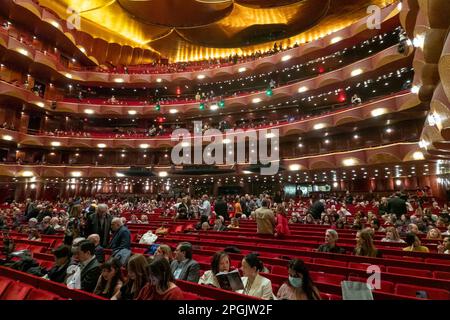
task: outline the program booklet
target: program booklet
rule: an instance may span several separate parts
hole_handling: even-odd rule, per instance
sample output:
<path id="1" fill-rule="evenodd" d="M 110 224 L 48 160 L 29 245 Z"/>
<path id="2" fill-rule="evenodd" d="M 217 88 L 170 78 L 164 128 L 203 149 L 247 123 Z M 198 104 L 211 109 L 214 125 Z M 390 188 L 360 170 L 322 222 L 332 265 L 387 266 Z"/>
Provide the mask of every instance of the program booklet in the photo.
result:
<path id="1" fill-rule="evenodd" d="M 221 288 L 225 290 L 233 291 L 245 289 L 239 273 L 238 269 L 236 269 L 230 272 L 223 272 L 216 274 L 216 277 L 218 281 Z"/>

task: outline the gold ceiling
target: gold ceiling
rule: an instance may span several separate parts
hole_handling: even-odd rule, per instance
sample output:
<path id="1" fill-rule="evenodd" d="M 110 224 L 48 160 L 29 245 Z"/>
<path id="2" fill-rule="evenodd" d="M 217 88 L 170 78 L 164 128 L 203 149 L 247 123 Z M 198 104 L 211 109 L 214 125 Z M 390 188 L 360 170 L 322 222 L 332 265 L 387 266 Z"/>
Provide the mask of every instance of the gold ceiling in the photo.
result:
<path id="1" fill-rule="evenodd" d="M 211 57 L 225 56 L 234 53 L 245 54 L 260 50 L 267 50 L 273 46 L 274 41 L 288 45 L 310 41 L 345 27 L 366 16 L 368 6 L 373 5 L 384 7 L 397 1 L 395 0 L 82 0 L 39 0 L 40 5 L 51 10 L 64 19 L 71 19 L 74 13 L 81 15 L 79 30 L 112 43 L 153 50 L 172 61 L 196 60 Z"/>

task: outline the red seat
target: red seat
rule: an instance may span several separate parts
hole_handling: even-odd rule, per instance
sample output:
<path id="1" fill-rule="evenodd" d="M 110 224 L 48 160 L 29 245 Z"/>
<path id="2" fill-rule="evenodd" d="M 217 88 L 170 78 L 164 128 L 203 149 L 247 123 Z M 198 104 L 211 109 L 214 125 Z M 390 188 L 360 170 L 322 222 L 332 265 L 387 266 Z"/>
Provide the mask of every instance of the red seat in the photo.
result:
<path id="1" fill-rule="evenodd" d="M 429 258 L 425 259 L 426 264 L 427 263 L 434 264 L 441 264 L 450 265 L 450 259 L 440 259 Z"/>
<path id="2" fill-rule="evenodd" d="M 286 275 L 288 271 L 286 267 L 278 266 L 279 265 L 276 265 L 272 266 L 272 273 L 275 274 L 284 276 Z"/>
<path id="3" fill-rule="evenodd" d="M 431 271 L 427 270 L 415 269 L 406 268 L 398 267 L 389 267 L 388 265 L 387 269 L 387 273 L 392 273 L 404 275 L 408 275 L 421 277 L 430 278 L 432 277 Z"/>
<path id="4" fill-rule="evenodd" d="M 323 293 L 321 291 L 320 295 L 322 300 L 342 300 L 342 297 L 338 295 L 333 294 Z"/>
<path id="5" fill-rule="evenodd" d="M 394 293 L 395 286 L 393 282 L 380 280 L 380 289 L 376 289 L 379 290 L 380 292 L 393 293 Z M 348 280 L 351 281 L 366 282 L 367 280 L 366 278 L 353 276 L 349 276 Z"/>
<path id="6" fill-rule="evenodd" d="M 327 265 L 334 266 L 347 267 L 347 262 L 345 261 L 330 260 L 330 259 L 317 258 L 313 261 L 317 264 Z"/>
<path id="7" fill-rule="evenodd" d="M 310 274 L 314 282 L 318 282 L 325 283 L 340 285 L 342 281 L 344 281 L 346 277 L 342 275 L 329 274 L 324 272 L 311 271 Z"/>
<path id="8" fill-rule="evenodd" d="M 183 292 L 183 296 L 184 296 L 182 300 L 202 300 L 202 298 L 198 295 L 194 293 L 188 292 Z"/>
<path id="9" fill-rule="evenodd" d="M 13 281 L 9 279 L 2 277 L 0 277 L 0 298 L 3 294 L 12 283 Z"/>
<path id="10" fill-rule="evenodd" d="M 16 281 L 10 284 L 0 297 L 0 300 L 25 300 L 26 297 L 32 288 L 32 287 L 21 283 Z"/>
<path id="11" fill-rule="evenodd" d="M 363 263 L 349 262 L 348 268 L 349 267 L 350 269 L 363 270 L 367 270 L 367 267 L 373 265 L 368 263 Z M 378 265 L 378 266 L 382 272 L 385 271 L 385 266 L 381 265 Z"/>
<path id="12" fill-rule="evenodd" d="M 54 294 L 47 291 L 36 289 L 31 289 L 29 293 L 26 298 L 26 300 L 59 300 L 60 298 L 59 296 Z"/>
<path id="13" fill-rule="evenodd" d="M 434 271 L 433 274 L 434 278 L 439 279 L 450 280 L 450 272 L 438 271 Z"/>
<path id="14" fill-rule="evenodd" d="M 403 284 L 397 284 L 396 288 L 395 289 L 395 293 L 407 296 L 411 296 L 416 297 L 418 291 L 424 291 L 427 293 L 428 299 L 437 300 L 450 300 L 450 295 L 449 291 L 441 289 L 423 287 L 419 286 Z"/>

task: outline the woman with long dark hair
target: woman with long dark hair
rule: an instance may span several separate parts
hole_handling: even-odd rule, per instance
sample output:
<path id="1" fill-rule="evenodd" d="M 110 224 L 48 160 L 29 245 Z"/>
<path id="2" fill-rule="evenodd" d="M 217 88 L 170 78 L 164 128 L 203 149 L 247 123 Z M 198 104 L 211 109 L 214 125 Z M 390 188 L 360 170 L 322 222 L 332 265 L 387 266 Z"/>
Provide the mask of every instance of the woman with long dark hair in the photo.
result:
<path id="1" fill-rule="evenodd" d="M 113 258 L 105 262 L 102 266 L 102 272 L 98 280 L 97 285 L 94 291 L 95 294 L 111 299 L 114 296 L 119 293 L 121 288 L 123 284 L 121 272 L 121 267 L 120 263 L 118 259 Z"/>
<path id="2" fill-rule="evenodd" d="M 280 287 L 277 294 L 277 298 L 280 300 L 321 300 L 320 293 L 314 284 L 310 276 L 309 272 L 304 263 L 303 260 L 297 259 L 293 259 L 288 263 L 289 280 Z"/>
<path id="3" fill-rule="evenodd" d="M 148 269 L 149 273 L 149 282 L 143 287 L 136 300 L 182 300 L 184 297 L 182 290 L 175 284 L 175 279 L 171 271 L 169 263 L 166 259 L 162 257 L 158 257 L 150 264 Z"/>

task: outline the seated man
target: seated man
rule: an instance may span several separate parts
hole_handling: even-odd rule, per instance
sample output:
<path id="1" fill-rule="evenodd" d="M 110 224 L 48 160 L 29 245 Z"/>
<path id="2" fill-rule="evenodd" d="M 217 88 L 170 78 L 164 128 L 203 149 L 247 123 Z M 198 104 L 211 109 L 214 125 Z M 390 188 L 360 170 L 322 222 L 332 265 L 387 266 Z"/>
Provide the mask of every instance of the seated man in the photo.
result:
<path id="1" fill-rule="evenodd" d="M 71 247 L 64 245 L 62 245 L 52 251 L 55 257 L 55 263 L 53 267 L 49 271 L 45 278 L 58 283 L 64 283 L 66 278 L 67 273 L 67 269 L 70 263 L 71 251 Z"/>
<path id="2" fill-rule="evenodd" d="M 438 246 L 438 253 L 449 254 L 450 254 L 450 236 L 446 236 L 445 238 L 444 236 L 443 242 L 442 244 Z"/>
<path id="3" fill-rule="evenodd" d="M 318 252 L 323 252 L 336 253 L 345 254 L 345 249 L 340 247 L 336 245 L 336 243 L 338 239 L 338 233 L 333 229 L 328 229 L 327 231 L 326 229 L 325 240 L 325 244 L 320 245 L 318 249 Z"/>
<path id="4" fill-rule="evenodd" d="M 200 276 L 199 272 L 200 270 L 200 266 L 198 262 L 192 259 L 192 245 L 187 242 L 181 242 L 177 247 L 175 251 L 175 258 L 171 265 L 171 270 L 173 274 L 175 279 L 184 280 L 196 283 L 198 283 Z"/>
<path id="5" fill-rule="evenodd" d="M 95 254 L 96 258 L 100 263 L 104 263 L 105 262 L 104 249 L 100 244 L 100 236 L 97 234 L 92 234 L 88 236 L 87 240 L 91 241 L 94 244 L 95 248 Z"/>
<path id="6" fill-rule="evenodd" d="M 112 251 L 112 256 L 120 261 L 122 265 L 126 265 L 127 261 L 131 254 L 131 236 L 130 232 L 126 226 L 125 227 L 121 218 L 113 218 L 111 224 L 111 228 L 113 232 L 112 240 L 111 241 L 109 247 Z"/>
<path id="7" fill-rule="evenodd" d="M 72 250 L 77 250 L 74 254 L 79 262 L 75 268 L 68 268 L 68 276 L 66 280 L 67 286 L 72 289 L 80 289 L 84 291 L 92 293 L 96 287 L 101 271 L 100 264 L 95 257 L 94 253 L 95 251 L 95 247 L 93 243 L 88 240 L 82 240 L 76 247 L 72 247 Z"/>
<path id="8" fill-rule="evenodd" d="M 427 247 L 423 246 L 421 246 L 421 242 L 418 236 L 414 233 L 411 232 L 406 235 L 406 243 L 409 245 L 407 246 L 409 247 L 403 248 L 403 251 L 425 252 L 429 252 L 429 250 Z"/>

